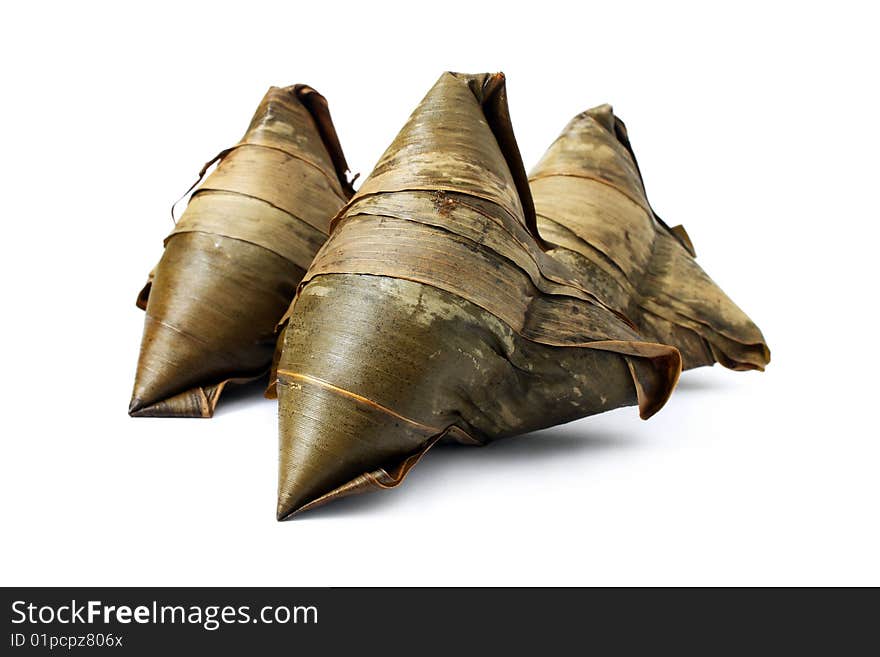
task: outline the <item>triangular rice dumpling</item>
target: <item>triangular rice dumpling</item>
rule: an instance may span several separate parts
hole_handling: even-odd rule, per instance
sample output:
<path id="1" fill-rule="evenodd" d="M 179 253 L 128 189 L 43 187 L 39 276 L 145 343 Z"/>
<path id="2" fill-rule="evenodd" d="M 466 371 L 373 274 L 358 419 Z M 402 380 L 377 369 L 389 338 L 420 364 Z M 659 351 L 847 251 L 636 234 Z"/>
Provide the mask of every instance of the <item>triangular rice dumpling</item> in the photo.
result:
<path id="1" fill-rule="evenodd" d="M 347 166 L 324 97 L 306 85 L 269 89 L 242 140 L 203 167 L 200 179 L 213 162 L 219 160 L 217 168 L 196 190 L 179 222 L 166 240 L 164 253 L 137 302 L 146 312 L 145 326 L 129 414 L 136 416 L 210 417 L 227 382 L 254 379 L 268 371 L 276 343 L 275 326 L 286 310 L 307 267 L 328 234 L 330 221 L 352 194 L 346 175 Z"/>
<path id="2" fill-rule="evenodd" d="M 644 419 L 660 409 L 676 384 L 681 364 L 676 348 L 644 341 L 625 317 L 601 303 L 581 273 L 541 251 L 530 191 L 508 115 L 504 75 L 444 74 L 423 100 L 355 196 L 336 217 L 330 237 L 308 269 L 290 310 L 277 369 L 280 441 L 278 519 L 344 495 L 394 486 L 432 445 L 441 439 L 476 444 L 565 422 L 618 407 L 637 404 Z"/>
<path id="3" fill-rule="evenodd" d="M 681 225 L 671 228 L 656 216 L 647 200 L 642 179 L 623 123 L 607 104 L 577 115 L 558 137 L 529 176 L 541 237 L 557 246 L 548 253 L 578 271 L 605 304 L 630 318 L 645 338 L 676 346 L 681 351 L 684 369 L 717 363 L 736 370 L 763 370 L 771 356 L 760 330 L 724 293 L 697 264 L 691 241 Z"/>

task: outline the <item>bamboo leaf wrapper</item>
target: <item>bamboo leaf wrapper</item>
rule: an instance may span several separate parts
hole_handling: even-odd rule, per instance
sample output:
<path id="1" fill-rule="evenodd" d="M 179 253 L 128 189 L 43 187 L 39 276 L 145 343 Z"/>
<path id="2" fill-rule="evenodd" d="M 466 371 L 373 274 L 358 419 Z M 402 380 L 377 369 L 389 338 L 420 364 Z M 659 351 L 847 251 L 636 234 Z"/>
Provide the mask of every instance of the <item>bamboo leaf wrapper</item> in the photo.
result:
<path id="1" fill-rule="evenodd" d="M 445 73 L 432 88 L 357 193 L 336 216 L 330 237 L 307 270 L 291 308 L 277 365 L 280 447 L 278 517 L 282 519 L 340 496 L 396 486 L 419 459 L 439 439 L 477 445 L 627 405 L 638 405 L 642 417 L 648 418 L 665 403 L 682 369 L 679 352 L 673 347 L 644 340 L 623 313 L 604 302 L 580 269 L 543 251 L 529 186 L 510 123 L 503 74 L 472 75 Z"/>
<path id="2" fill-rule="evenodd" d="M 145 327 L 129 413 L 135 416 L 211 417 L 225 384 L 259 377 L 269 369 L 276 342 L 275 329 L 312 258 L 326 238 L 332 218 L 353 193 L 346 177 L 347 166 L 324 97 L 304 84 L 283 88 L 272 87 L 261 102 L 242 141 L 219 155 L 217 168 L 194 193 L 180 221 L 165 241 L 164 253 L 137 302 L 146 312 Z"/>
<path id="3" fill-rule="evenodd" d="M 770 352 L 759 329 L 696 263 L 694 248 L 682 226 L 670 228 L 654 213 L 648 202 L 639 170 L 623 123 L 606 104 L 577 115 L 566 127 L 529 176 L 536 209 L 538 227 L 543 238 L 556 246 L 548 253 L 580 273 L 605 304 L 630 318 L 646 338 L 678 347 L 686 369 L 718 363 L 735 370 L 763 370 L 770 360 Z"/>

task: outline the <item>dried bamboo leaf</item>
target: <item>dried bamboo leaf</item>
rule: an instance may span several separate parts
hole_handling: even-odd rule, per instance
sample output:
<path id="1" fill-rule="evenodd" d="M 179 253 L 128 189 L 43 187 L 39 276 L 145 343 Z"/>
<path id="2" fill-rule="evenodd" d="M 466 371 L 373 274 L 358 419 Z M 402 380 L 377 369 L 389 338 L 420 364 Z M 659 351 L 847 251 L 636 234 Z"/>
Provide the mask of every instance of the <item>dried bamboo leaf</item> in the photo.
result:
<path id="1" fill-rule="evenodd" d="M 129 414 L 136 416 L 211 417 L 225 384 L 258 378 L 269 368 L 276 343 L 275 326 L 294 296 L 297 284 L 328 233 L 330 220 L 353 193 L 346 177 L 347 166 L 324 97 L 306 85 L 270 89 L 258 108 L 242 140 L 203 167 L 200 179 L 215 160 L 220 160 L 215 171 L 196 190 L 179 222 L 165 241 L 165 252 L 138 298 L 138 305 L 146 310 L 145 328 Z"/>
<path id="2" fill-rule="evenodd" d="M 685 369 L 717 363 L 736 370 L 763 370 L 771 356 L 759 328 L 723 293 L 695 261 L 694 247 L 682 225 L 670 228 L 652 211 L 646 197 L 642 179 L 623 123 L 607 104 L 575 116 L 531 173 L 530 180 L 540 234 L 556 247 L 548 252 L 592 282 L 601 301 L 635 321 L 642 336 L 679 348 Z"/>
<path id="3" fill-rule="evenodd" d="M 470 75 L 445 73 L 427 95 L 352 200 L 337 214 L 330 236 L 306 274 L 290 310 L 277 367 L 280 443 L 278 518 L 283 519 L 339 496 L 395 486 L 438 439 L 478 444 L 636 403 L 643 418 L 659 410 L 675 385 L 681 366 L 676 348 L 644 342 L 626 318 L 601 302 L 585 277 L 541 250 L 529 187 L 509 119 L 503 74 Z"/>

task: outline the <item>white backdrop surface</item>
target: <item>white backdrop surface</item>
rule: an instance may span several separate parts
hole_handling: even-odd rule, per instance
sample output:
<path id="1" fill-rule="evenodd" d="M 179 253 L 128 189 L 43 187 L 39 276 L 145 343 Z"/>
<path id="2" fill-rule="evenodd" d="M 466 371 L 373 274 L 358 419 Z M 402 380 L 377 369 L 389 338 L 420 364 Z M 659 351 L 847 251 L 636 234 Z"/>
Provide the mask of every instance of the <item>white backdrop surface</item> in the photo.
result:
<path id="1" fill-rule="evenodd" d="M 12 4 L 1 8 L 3 247 L 0 269 L 3 345 L 0 585 L 880 584 L 879 435 L 874 425 L 878 364 L 876 337 L 878 122 L 876 17 L 867 3 L 741 3 L 724 10 L 701 3 L 574 3 L 545 1 L 538 3 L 176 3 L 133 9 L 126 3 Z M 277 447 L 275 406 L 252 387 L 226 397 L 212 421 L 132 419 L 126 415 L 143 318 L 133 302 L 172 225 L 168 210 L 204 161 L 239 138 L 266 87 L 304 81 L 327 96 L 350 166 L 365 175 L 442 70 L 505 71 L 512 116 L 527 167 L 531 167 L 573 114 L 607 101 L 627 123 L 653 205 L 669 223 L 686 225 L 704 268 L 761 327 L 774 355 L 767 373 L 734 373 L 718 367 L 686 373 L 667 407 L 646 423 L 628 408 L 482 448 L 443 447 L 432 451 L 397 490 L 334 503 L 282 524 L 274 520 Z"/>

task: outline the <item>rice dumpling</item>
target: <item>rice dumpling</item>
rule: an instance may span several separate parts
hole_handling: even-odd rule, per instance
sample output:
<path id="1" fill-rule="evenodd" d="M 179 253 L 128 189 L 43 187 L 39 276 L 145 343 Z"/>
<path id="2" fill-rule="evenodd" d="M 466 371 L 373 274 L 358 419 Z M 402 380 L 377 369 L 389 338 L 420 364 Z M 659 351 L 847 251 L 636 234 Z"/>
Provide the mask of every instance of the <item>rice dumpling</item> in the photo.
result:
<path id="1" fill-rule="evenodd" d="M 193 195 L 179 222 L 165 241 L 165 252 L 137 301 L 147 314 L 129 414 L 136 416 L 211 417 L 226 383 L 255 379 L 269 370 L 276 341 L 275 327 L 286 310 L 307 267 L 328 234 L 330 221 L 351 195 L 346 163 L 324 97 L 304 84 L 270 89 L 262 100 L 243 138 L 203 167 L 199 180 L 216 160 L 219 164 Z"/>
<path id="2" fill-rule="evenodd" d="M 439 440 L 479 444 L 635 403 L 645 419 L 661 408 L 674 387 L 682 365 L 676 348 L 643 340 L 626 317 L 601 301 L 581 272 L 542 252 L 528 181 L 510 123 L 503 74 L 444 74 L 422 101 L 362 186 L 334 219 L 330 237 L 312 263 L 285 318 L 287 323 L 277 366 L 280 445 L 278 519 L 282 519 L 340 496 L 396 486 L 427 450 Z"/>
<path id="3" fill-rule="evenodd" d="M 724 293 L 697 264 L 693 246 L 683 226 L 669 227 L 651 210 L 625 125 L 607 104 L 575 116 L 529 176 L 540 235 L 555 246 L 548 253 L 580 273 L 603 303 L 632 320 L 644 338 L 676 346 L 680 351 L 685 369 L 716 363 L 737 370 L 763 370 L 771 356 L 760 330 Z"/>

